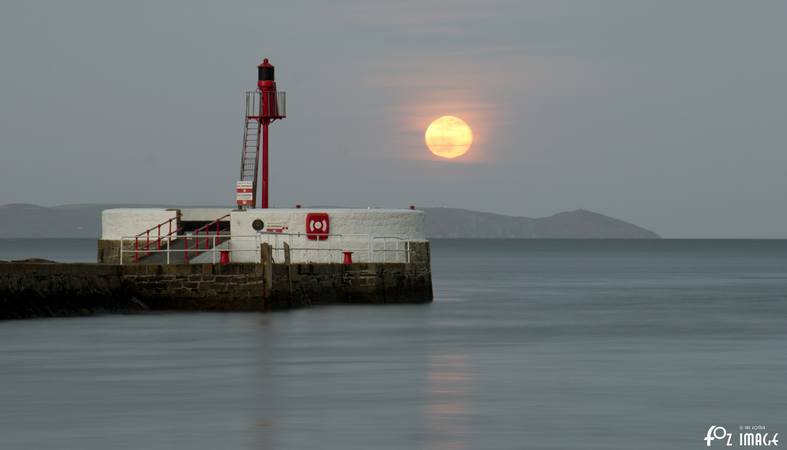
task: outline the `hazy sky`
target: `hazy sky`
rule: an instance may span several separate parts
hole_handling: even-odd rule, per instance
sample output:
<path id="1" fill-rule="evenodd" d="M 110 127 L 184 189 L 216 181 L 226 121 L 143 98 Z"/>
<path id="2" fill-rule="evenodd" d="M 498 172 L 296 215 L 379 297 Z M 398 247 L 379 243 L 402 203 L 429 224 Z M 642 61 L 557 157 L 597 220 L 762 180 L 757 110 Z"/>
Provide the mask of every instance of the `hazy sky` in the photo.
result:
<path id="1" fill-rule="evenodd" d="M 96 202 L 233 205 L 241 148 L 243 91 L 255 89 L 256 66 L 265 55 L 276 65 L 279 88 L 288 92 L 288 119 L 274 124 L 271 133 L 271 198 L 273 205 L 315 204 L 404 207 L 408 205 L 460 207 L 516 215 L 543 216 L 580 207 L 637 223 L 668 237 L 787 237 L 787 25 L 787 2 L 782 0 L 578 1 L 292 1 L 4 1 L 0 12 L 0 204 L 25 202 L 47 205 Z M 477 140 L 466 157 L 447 162 L 429 155 L 422 133 L 431 120 L 446 113 L 464 118 L 473 129 Z"/>

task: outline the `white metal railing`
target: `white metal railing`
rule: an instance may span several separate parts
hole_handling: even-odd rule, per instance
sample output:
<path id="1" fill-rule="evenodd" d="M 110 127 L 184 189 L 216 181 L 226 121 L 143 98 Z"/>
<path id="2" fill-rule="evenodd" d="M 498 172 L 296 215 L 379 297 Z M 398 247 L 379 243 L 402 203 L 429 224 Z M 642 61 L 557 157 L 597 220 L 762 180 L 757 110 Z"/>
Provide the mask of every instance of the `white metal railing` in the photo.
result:
<path id="1" fill-rule="evenodd" d="M 221 246 L 230 240 L 230 234 L 222 234 L 200 235 L 188 233 L 168 236 L 160 244 L 151 248 L 136 246 L 136 236 L 125 236 L 120 238 L 120 252 L 119 259 L 121 266 L 125 259 L 130 257 L 133 263 L 138 263 L 144 258 L 158 254 L 165 254 L 164 264 L 172 264 L 173 255 L 181 255 L 184 263 L 190 263 L 191 259 L 196 258 L 206 253 L 211 253 L 211 262 L 215 263 L 220 260 L 220 252 L 230 250 Z M 238 249 L 237 252 L 248 252 L 255 251 L 259 253 L 259 249 Z"/>
<path id="2" fill-rule="evenodd" d="M 134 247 L 136 236 L 125 236 L 120 238 L 120 265 L 130 258 L 135 263 L 139 263 L 145 258 L 158 254 L 166 255 L 159 263 L 168 264 L 175 262 L 189 263 L 209 252 L 211 262 L 215 264 L 220 261 L 222 251 L 227 251 L 235 255 L 254 255 L 238 259 L 260 262 L 260 245 L 264 243 L 271 245 L 274 263 L 283 263 L 286 259 L 285 252 L 289 250 L 291 262 L 316 262 L 339 263 L 343 261 L 345 252 L 352 252 L 353 262 L 363 262 L 410 263 L 410 241 L 401 236 L 377 236 L 366 234 L 338 234 L 318 235 L 326 239 L 310 239 L 314 234 L 294 233 L 258 232 L 252 235 L 232 235 L 228 234 L 196 235 L 187 233 L 168 236 L 166 240 L 162 240 L 162 245 L 151 248 Z M 207 262 L 203 256 L 200 262 Z M 234 238 L 236 245 L 231 244 Z"/>
<path id="3" fill-rule="evenodd" d="M 282 91 L 247 91 L 246 96 L 245 117 L 259 117 L 273 119 L 280 119 L 286 117 L 286 93 Z"/>
<path id="4" fill-rule="evenodd" d="M 335 234 L 319 235 L 307 233 L 292 233 L 258 232 L 256 245 L 258 249 L 260 243 L 269 243 L 273 250 L 273 258 L 275 262 L 283 262 L 285 258 L 284 242 L 288 247 L 290 252 L 291 260 L 298 262 L 342 262 L 344 252 L 350 251 L 354 262 L 410 262 L 409 241 L 401 236 L 376 236 L 368 234 Z M 327 257 L 311 258 L 310 252 L 316 252 Z M 310 240 L 310 236 L 319 238 Z M 327 238 L 321 241 L 319 237 Z"/>

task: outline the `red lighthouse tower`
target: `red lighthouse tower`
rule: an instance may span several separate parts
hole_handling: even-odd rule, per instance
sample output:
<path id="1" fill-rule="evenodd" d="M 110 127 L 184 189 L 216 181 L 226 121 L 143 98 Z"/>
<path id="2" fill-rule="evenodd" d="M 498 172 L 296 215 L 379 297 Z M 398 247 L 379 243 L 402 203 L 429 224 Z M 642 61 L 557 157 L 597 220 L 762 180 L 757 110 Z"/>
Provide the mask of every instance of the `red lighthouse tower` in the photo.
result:
<path id="1" fill-rule="evenodd" d="M 237 185 L 237 205 L 242 208 L 250 207 L 255 208 L 257 204 L 257 184 L 260 165 L 262 167 L 261 208 L 268 208 L 268 177 L 269 173 L 268 154 L 268 127 L 274 120 L 286 118 L 286 93 L 277 91 L 273 67 L 266 57 L 258 67 L 257 91 L 246 92 L 245 121 L 243 144 L 240 174 L 240 180 Z"/>

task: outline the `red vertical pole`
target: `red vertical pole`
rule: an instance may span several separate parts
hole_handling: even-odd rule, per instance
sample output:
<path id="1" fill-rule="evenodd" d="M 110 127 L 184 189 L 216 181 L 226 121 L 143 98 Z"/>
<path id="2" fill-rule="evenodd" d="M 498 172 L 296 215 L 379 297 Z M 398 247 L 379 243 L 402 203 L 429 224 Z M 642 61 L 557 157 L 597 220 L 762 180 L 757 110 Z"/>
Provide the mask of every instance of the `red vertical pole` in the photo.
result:
<path id="1" fill-rule="evenodd" d="M 253 183 L 253 189 L 252 208 L 257 208 L 258 190 L 259 166 L 255 166 L 254 176 Z M 257 161 L 261 160 L 260 159 L 261 136 L 262 134 L 262 119 L 258 118 L 254 119 L 258 121 L 257 135 L 256 146 L 256 152 L 255 156 Z M 259 101 L 260 115 L 262 110 L 262 97 L 260 97 Z"/>
<path id="2" fill-rule="evenodd" d="M 188 255 L 188 236 L 185 236 L 184 239 L 184 261 L 187 265 L 189 260 Z"/>
<path id="3" fill-rule="evenodd" d="M 268 155 L 268 131 L 269 119 L 263 119 L 262 122 L 262 191 L 261 208 L 268 208 L 268 176 L 269 172 Z"/>

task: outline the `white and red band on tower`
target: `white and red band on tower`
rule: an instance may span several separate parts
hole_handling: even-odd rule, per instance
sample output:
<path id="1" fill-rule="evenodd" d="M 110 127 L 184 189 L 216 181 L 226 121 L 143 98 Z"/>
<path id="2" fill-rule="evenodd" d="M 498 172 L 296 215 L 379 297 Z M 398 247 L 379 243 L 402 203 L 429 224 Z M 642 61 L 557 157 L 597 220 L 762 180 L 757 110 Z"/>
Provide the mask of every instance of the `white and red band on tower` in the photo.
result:
<path id="1" fill-rule="evenodd" d="M 244 118 L 245 122 L 240 174 L 240 179 L 236 186 L 236 200 L 239 208 L 256 208 L 257 202 L 257 181 L 259 177 L 259 168 L 262 167 L 261 200 L 261 208 L 269 208 L 269 175 L 268 152 L 268 127 L 274 120 L 286 118 L 286 97 L 284 92 L 277 91 L 273 66 L 266 57 L 258 67 L 257 91 L 246 92 L 246 102 Z M 249 183 L 251 183 L 251 198 L 249 198 Z M 260 152 L 262 157 L 260 162 Z"/>

